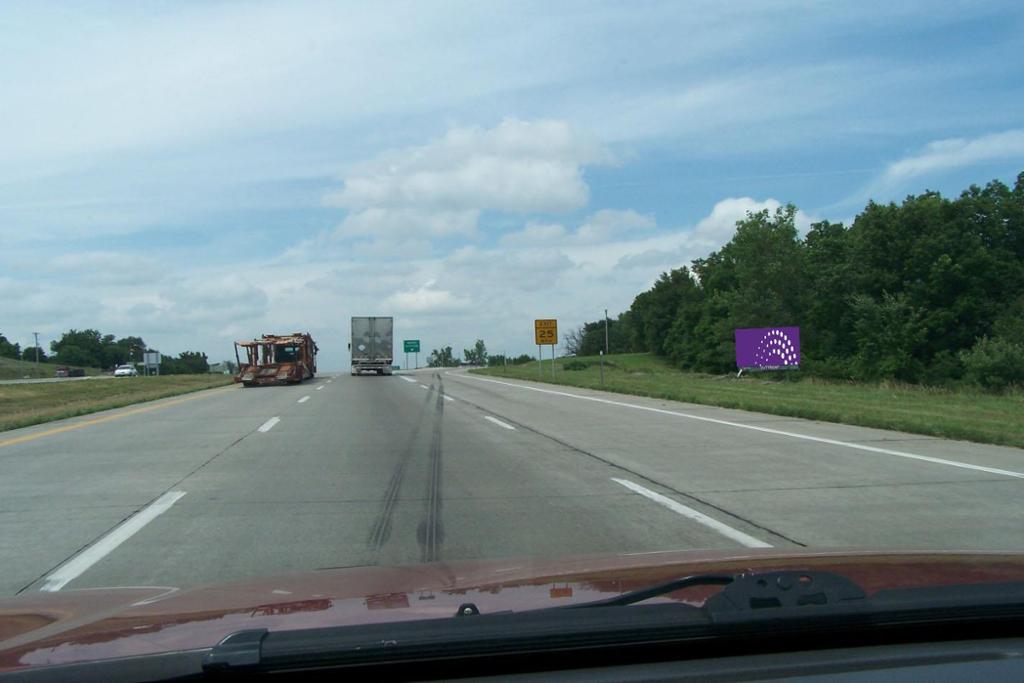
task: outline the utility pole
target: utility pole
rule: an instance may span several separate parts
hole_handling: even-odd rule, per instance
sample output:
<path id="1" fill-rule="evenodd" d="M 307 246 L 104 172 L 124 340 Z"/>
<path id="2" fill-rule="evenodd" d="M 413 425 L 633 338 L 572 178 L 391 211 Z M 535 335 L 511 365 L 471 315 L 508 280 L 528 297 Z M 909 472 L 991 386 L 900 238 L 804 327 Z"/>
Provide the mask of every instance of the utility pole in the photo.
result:
<path id="1" fill-rule="evenodd" d="M 33 332 L 34 337 L 35 341 L 35 361 L 37 365 L 39 362 L 39 339 L 38 341 L 39 333 L 37 332 Z"/>
<path id="2" fill-rule="evenodd" d="M 606 308 L 605 311 L 605 355 L 609 354 L 609 326 L 608 311 Z"/>

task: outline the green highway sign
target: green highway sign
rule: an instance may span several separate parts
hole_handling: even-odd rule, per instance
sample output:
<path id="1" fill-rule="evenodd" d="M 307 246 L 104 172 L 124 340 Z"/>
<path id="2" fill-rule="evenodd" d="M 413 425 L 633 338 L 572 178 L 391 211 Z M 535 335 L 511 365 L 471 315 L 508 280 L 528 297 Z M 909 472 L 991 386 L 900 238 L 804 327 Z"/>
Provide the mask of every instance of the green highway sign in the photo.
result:
<path id="1" fill-rule="evenodd" d="M 403 340 L 405 354 L 406 353 L 420 353 L 420 340 L 416 339 L 417 340 Z"/>

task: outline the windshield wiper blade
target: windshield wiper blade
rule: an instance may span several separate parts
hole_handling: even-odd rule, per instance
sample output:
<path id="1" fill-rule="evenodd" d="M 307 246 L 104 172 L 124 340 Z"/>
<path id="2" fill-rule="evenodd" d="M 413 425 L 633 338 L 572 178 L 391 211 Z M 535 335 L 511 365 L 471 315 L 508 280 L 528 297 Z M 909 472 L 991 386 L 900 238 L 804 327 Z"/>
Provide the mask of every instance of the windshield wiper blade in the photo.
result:
<path id="1" fill-rule="evenodd" d="M 736 576 L 730 575 L 703 574 L 705 575 L 693 575 L 625 593 L 615 597 L 560 607 L 556 609 L 573 609 L 624 606 L 641 602 L 656 597 L 672 593 L 689 587 L 711 585 L 729 585 L 736 580 Z"/>
<path id="2" fill-rule="evenodd" d="M 1024 583 L 928 586 L 877 591 L 869 598 L 859 586 L 843 576 L 818 570 L 756 572 L 736 575 L 710 574 L 688 576 L 603 600 L 572 606 L 598 608 L 581 613 L 565 607 L 485 614 L 474 608 L 469 616 L 280 631 L 248 630 L 229 635 L 205 655 L 204 671 L 273 671 L 316 666 L 356 666 L 526 655 L 583 648 L 603 649 L 673 642 L 743 641 L 752 637 L 761 644 L 768 637 L 783 639 L 798 634 L 848 634 L 890 632 L 934 626 L 961 629 L 967 624 L 1024 624 Z M 640 604 L 645 600 L 692 586 L 724 586 L 700 607 L 681 602 Z"/>

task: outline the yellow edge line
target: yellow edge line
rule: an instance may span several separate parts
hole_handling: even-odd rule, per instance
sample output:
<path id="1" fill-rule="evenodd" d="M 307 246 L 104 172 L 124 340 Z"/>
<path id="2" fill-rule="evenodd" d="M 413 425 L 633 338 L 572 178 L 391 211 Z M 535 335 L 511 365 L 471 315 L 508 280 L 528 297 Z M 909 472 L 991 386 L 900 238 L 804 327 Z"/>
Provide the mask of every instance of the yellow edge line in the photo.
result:
<path id="1" fill-rule="evenodd" d="M 0 448 L 30 441 L 44 437 L 111 421 L 125 417 L 153 411 L 166 407 L 209 396 L 214 393 L 221 392 L 235 388 L 235 385 L 207 390 L 201 390 L 190 395 L 156 404 L 124 411 L 101 417 L 73 423 L 0 441 Z M 150 399 L 159 401 L 163 399 Z"/>

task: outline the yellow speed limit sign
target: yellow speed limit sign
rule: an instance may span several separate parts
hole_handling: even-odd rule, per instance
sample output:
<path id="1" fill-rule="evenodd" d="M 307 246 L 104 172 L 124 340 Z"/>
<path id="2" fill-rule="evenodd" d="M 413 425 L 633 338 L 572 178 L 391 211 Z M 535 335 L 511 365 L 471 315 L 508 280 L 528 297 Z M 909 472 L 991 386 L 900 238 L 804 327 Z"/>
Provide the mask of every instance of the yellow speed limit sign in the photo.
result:
<path id="1" fill-rule="evenodd" d="M 557 332 L 557 320 L 553 319 L 539 319 L 535 321 L 535 343 L 538 345 L 556 345 L 558 337 Z"/>

